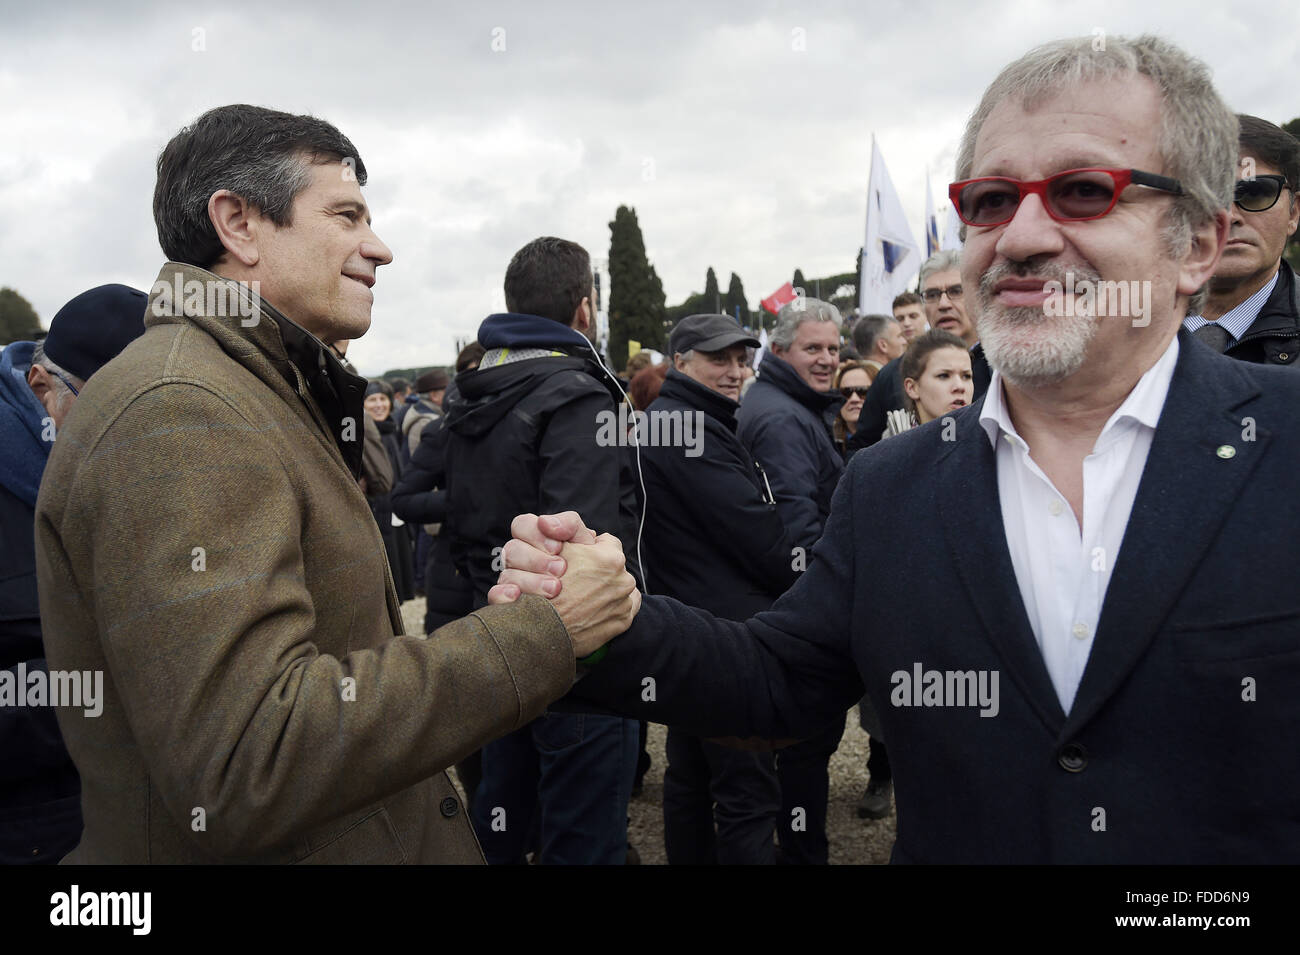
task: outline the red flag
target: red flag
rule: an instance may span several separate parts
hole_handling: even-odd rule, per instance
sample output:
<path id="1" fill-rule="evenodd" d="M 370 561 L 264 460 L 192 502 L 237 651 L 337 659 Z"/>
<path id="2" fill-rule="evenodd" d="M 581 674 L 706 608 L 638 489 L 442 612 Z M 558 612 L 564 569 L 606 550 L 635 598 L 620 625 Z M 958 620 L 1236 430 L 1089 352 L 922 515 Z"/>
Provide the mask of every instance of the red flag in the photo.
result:
<path id="1" fill-rule="evenodd" d="M 787 282 L 767 298 L 761 300 L 761 307 L 773 314 L 777 314 L 782 306 L 794 300 L 796 296 L 791 283 Z"/>

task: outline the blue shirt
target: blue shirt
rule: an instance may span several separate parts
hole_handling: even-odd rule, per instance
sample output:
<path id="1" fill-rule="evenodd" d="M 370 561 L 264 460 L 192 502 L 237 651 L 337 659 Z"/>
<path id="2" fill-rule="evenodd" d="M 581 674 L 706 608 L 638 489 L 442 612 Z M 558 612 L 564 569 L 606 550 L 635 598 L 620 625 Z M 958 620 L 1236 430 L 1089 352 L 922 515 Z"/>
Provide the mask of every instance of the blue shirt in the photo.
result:
<path id="1" fill-rule="evenodd" d="M 1230 345 L 1238 341 L 1254 321 L 1276 286 L 1280 273 L 1280 269 L 1270 282 L 1248 298 L 1231 309 L 1217 320 L 1217 324 L 1230 334 L 1232 338 Z M 1211 323 L 1200 315 L 1195 315 L 1184 318 L 1183 326 L 1188 332 L 1193 332 Z"/>

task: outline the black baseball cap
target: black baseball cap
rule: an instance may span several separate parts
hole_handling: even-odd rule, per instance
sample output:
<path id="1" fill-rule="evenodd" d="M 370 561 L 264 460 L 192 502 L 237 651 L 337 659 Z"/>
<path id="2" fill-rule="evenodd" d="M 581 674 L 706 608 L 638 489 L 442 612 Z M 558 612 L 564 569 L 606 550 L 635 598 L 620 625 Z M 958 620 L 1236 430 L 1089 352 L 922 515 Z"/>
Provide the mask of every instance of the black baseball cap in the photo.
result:
<path id="1" fill-rule="evenodd" d="M 119 284 L 109 284 L 81 293 L 63 306 L 51 321 L 49 331 L 43 343 L 44 352 L 51 360 L 77 378 L 85 381 L 145 331 L 144 320 L 148 297 L 144 292 Z"/>
<path id="2" fill-rule="evenodd" d="M 743 329 L 732 317 L 719 314 L 697 314 L 681 319 L 670 334 L 669 350 L 673 354 L 682 354 L 693 349 L 705 352 L 717 352 L 736 344 L 759 347 L 761 342 Z"/>

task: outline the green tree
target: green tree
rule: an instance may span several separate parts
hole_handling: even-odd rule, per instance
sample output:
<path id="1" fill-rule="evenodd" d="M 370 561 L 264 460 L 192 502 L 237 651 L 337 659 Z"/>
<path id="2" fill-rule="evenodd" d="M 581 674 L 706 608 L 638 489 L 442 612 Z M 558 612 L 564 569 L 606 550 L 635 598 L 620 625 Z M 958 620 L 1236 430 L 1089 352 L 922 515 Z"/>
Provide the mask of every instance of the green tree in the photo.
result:
<path id="1" fill-rule="evenodd" d="M 732 317 L 739 317 L 740 324 L 748 327 L 750 320 L 750 314 L 746 298 L 741 281 L 737 274 L 732 272 L 730 276 L 728 291 L 726 297 L 725 310 L 726 314 Z"/>
<path id="2" fill-rule="evenodd" d="M 14 289 L 4 286 L 0 291 L 0 345 L 7 344 L 15 341 L 34 340 L 43 330 L 38 316 L 32 305 Z"/>
<path id="3" fill-rule="evenodd" d="M 812 294 L 810 287 L 801 270 L 802 269 L 796 268 L 793 275 L 792 286 L 797 289 L 803 288 L 807 296 L 811 296 Z"/>
<path id="4" fill-rule="evenodd" d="M 701 311 L 711 313 L 716 313 L 721 309 L 722 299 L 719 284 L 713 268 L 709 266 L 706 276 L 705 289 L 702 298 L 706 307 Z"/>
<path id="5" fill-rule="evenodd" d="M 664 343 L 667 314 L 662 283 L 646 256 L 643 237 L 634 209 L 621 205 L 616 211 L 615 219 L 609 223 L 611 238 L 609 257 L 610 290 L 608 311 L 610 332 L 609 357 L 613 368 L 618 369 L 625 367 L 628 357 L 628 340 L 638 340 L 643 347 L 660 349 Z"/>

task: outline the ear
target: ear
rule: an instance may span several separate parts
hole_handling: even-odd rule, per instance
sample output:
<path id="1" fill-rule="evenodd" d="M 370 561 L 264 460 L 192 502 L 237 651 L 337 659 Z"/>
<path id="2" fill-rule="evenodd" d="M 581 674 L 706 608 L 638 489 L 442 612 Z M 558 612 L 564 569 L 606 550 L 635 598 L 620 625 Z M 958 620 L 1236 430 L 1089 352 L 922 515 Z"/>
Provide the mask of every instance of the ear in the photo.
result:
<path id="1" fill-rule="evenodd" d="M 1226 209 L 1216 211 L 1214 218 L 1204 223 L 1193 232 L 1190 249 L 1182 260 L 1176 287 L 1177 294 L 1190 297 L 1213 276 L 1228 237 L 1230 226 L 1230 216 Z"/>
<path id="2" fill-rule="evenodd" d="M 272 224 L 244 198 L 228 190 L 219 190 L 211 195 L 208 201 L 208 213 L 217 234 L 227 254 L 242 265 L 249 268 L 256 266 L 260 258 L 258 243 L 259 233 Z"/>
<path id="3" fill-rule="evenodd" d="M 1300 228 L 1300 196 L 1293 190 L 1289 190 L 1291 193 L 1291 214 L 1288 221 L 1288 239 L 1294 237 L 1298 226 Z"/>
<path id="4" fill-rule="evenodd" d="M 919 388 L 915 379 L 907 378 L 903 382 L 903 387 L 906 395 L 914 401 L 918 401 L 920 396 L 919 393 Z"/>
<path id="5" fill-rule="evenodd" d="M 673 367 L 680 373 L 684 373 L 687 362 L 683 356 L 679 353 L 673 355 Z"/>
<path id="6" fill-rule="evenodd" d="M 575 312 L 570 326 L 580 333 L 584 333 L 590 328 L 592 319 L 590 302 L 592 297 L 590 295 L 583 298 Z"/>

